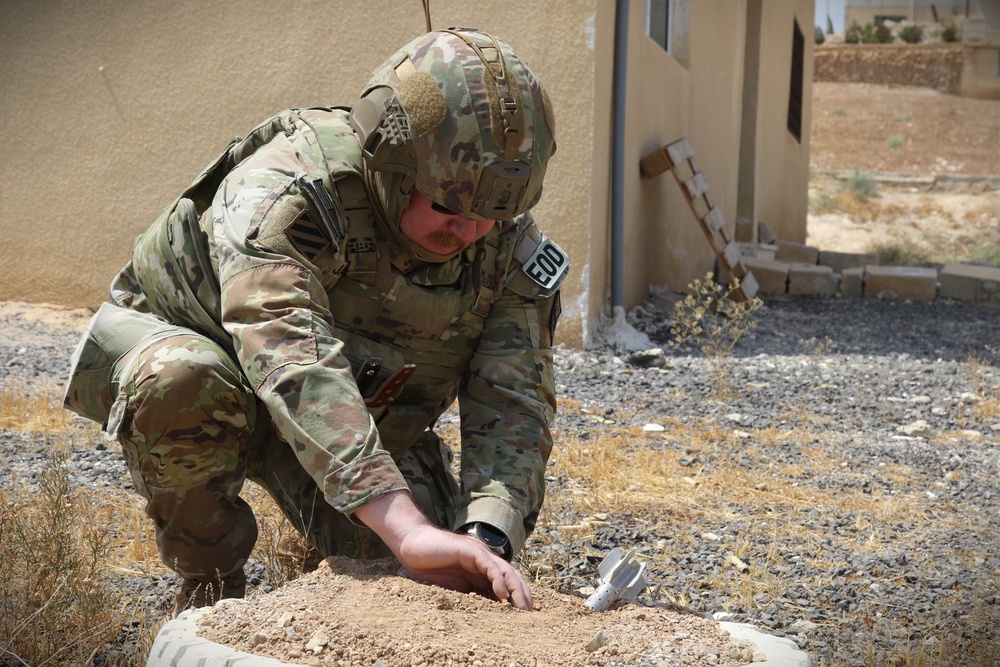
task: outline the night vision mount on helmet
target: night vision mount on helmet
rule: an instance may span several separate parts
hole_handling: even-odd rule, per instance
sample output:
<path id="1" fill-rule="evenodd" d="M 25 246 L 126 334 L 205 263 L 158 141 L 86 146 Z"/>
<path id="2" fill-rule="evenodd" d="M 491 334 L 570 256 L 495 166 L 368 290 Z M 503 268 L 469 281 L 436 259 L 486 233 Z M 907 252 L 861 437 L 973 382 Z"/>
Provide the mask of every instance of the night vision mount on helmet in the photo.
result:
<path id="1" fill-rule="evenodd" d="M 464 27 L 430 32 L 400 49 L 376 71 L 351 113 L 350 121 L 358 135 L 368 167 L 377 172 L 401 174 L 404 194 L 414 187 L 434 202 L 465 217 L 498 220 L 514 217 L 532 208 L 540 197 L 546 165 L 555 150 L 553 113 L 548 97 L 532 72 L 508 44 L 490 35 Z"/>

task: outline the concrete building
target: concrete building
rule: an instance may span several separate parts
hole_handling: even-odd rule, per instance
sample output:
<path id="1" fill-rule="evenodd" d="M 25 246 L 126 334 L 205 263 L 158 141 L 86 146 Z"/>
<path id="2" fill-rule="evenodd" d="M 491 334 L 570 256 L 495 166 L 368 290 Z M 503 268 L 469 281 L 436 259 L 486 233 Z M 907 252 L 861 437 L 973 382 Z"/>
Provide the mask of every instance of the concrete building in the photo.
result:
<path id="1" fill-rule="evenodd" d="M 985 16 L 967 19 L 963 24 L 962 44 L 963 50 L 963 65 L 961 81 L 961 96 L 985 99 L 1000 99 L 1000 2 L 995 2 L 982 8 L 987 11 Z"/>
<path id="2" fill-rule="evenodd" d="M 420 2 L 299 0 L 286 5 L 250 0 L 229 3 L 92 0 L 6 0 L 0 4 L 0 122 L 4 139 L 0 176 L 0 225 L 5 239 L 0 276 L 0 299 L 97 307 L 113 275 L 126 262 L 134 239 L 230 139 L 281 108 L 351 104 L 372 70 L 397 47 L 425 30 Z M 548 88 L 558 116 L 558 147 L 536 216 L 543 228 L 573 256 L 573 269 L 564 289 L 559 342 L 584 345 L 596 329 L 616 288 L 625 309 L 643 301 L 651 285 L 678 290 L 713 267 L 714 256 L 670 175 L 644 180 L 639 173 L 640 158 L 663 145 L 687 136 L 729 230 L 739 215 L 754 225 L 763 220 L 783 239 L 804 241 L 806 224 L 814 0 L 568 0 L 558 3 L 508 3 L 437 0 L 431 4 L 435 26 L 472 25 L 503 37 L 523 55 Z M 615 117 L 616 33 L 624 40 L 617 75 L 624 85 L 619 114 Z M 612 218 L 620 241 L 611 256 Z M 628 16 L 617 32 L 615 18 Z"/>
<path id="3" fill-rule="evenodd" d="M 913 23 L 923 23 L 953 21 L 961 21 L 974 15 L 978 15 L 978 0 L 846 0 L 844 26 L 850 26 L 854 21 L 863 26 L 867 23 L 876 24 L 884 20 L 907 20 Z"/>
<path id="4" fill-rule="evenodd" d="M 961 81 L 957 93 L 963 96 L 987 99 L 1000 99 L 1000 0 L 834 0 L 834 5 L 843 4 L 844 26 L 876 24 L 884 20 L 905 21 L 922 25 L 928 37 L 937 28 L 949 25 L 957 25 L 962 47 Z M 829 11 L 830 0 L 816 0 L 817 13 Z"/>

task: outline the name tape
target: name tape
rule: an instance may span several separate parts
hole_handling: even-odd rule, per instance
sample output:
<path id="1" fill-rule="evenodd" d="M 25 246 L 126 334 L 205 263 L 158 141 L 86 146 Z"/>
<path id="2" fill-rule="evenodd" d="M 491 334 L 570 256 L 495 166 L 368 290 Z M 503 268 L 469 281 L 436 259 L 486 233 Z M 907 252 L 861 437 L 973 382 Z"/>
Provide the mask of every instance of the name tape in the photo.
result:
<path id="1" fill-rule="evenodd" d="M 567 255 L 554 243 L 546 238 L 536 249 L 522 267 L 525 274 L 544 288 L 549 288 L 556 284 L 569 267 L 569 261 Z"/>

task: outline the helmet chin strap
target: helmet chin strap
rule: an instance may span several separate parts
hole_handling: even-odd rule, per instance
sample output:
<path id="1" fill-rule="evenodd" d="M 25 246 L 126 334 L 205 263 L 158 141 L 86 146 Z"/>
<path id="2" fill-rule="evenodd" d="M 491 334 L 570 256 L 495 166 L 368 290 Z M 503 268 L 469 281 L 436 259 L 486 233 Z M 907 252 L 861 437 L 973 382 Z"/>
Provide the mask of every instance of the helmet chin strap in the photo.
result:
<path id="1" fill-rule="evenodd" d="M 370 191 L 374 193 L 373 212 L 376 218 L 376 223 L 385 230 L 390 240 L 409 256 L 425 263 L 444 263 L 454 258 L 467 248 L 458 248 L 447 254 L 438 254 L 423 247 L 405 235 L 400 229 L 400 219 L 403 212 L 408 205 L 413 184 L 412 180 L 402 174 L 373 171 L 363 162 L 365 179 Z"/>

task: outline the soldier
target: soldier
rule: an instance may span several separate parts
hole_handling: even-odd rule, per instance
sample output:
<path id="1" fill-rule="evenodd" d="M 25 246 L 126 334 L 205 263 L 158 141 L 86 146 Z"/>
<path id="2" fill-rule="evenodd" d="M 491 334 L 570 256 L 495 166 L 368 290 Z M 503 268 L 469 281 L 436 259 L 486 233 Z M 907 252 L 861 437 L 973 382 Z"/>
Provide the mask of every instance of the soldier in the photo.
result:
<path id="1" fill-rule="evenodd" d="M 146 500 L 162 561 L 184 578 L 174 611 L 245 594 L 244 566 L 257 538 L 256 518 L 239 493 L 247 477 L 262 485 L 318 554 L 365 558 L 396 555 L 406 576 L 450 588 L 488 593 L 521 609 L 532 609 L 530 589 L 509 562 L 533 529 L 544 494 L 544 470 L 553 443 L 549 427 L 555 411 L 551 344 L 560 309 L 558 288 L 570 263 L 562 250 L 538 231 L 528 211 L 539 199 L 546 165 L 555 148 L 552 108 L 538 80 L 506 42 L 473 29 L 431 31 L 402 48 L 378 69 L 353 108 L 288 110 L 269 119 L 225 150 L 136 242 L 131 260 L 111 284 L 111 301 L 97 311 L 75 352 L 65 400 L 67 408 L 102 423 L 107 436 L 120 442 L 135 488 Z M 430 428 L 457 397 L 461 423 L 460 483 L 451 472 L 451 451 Z"/>

